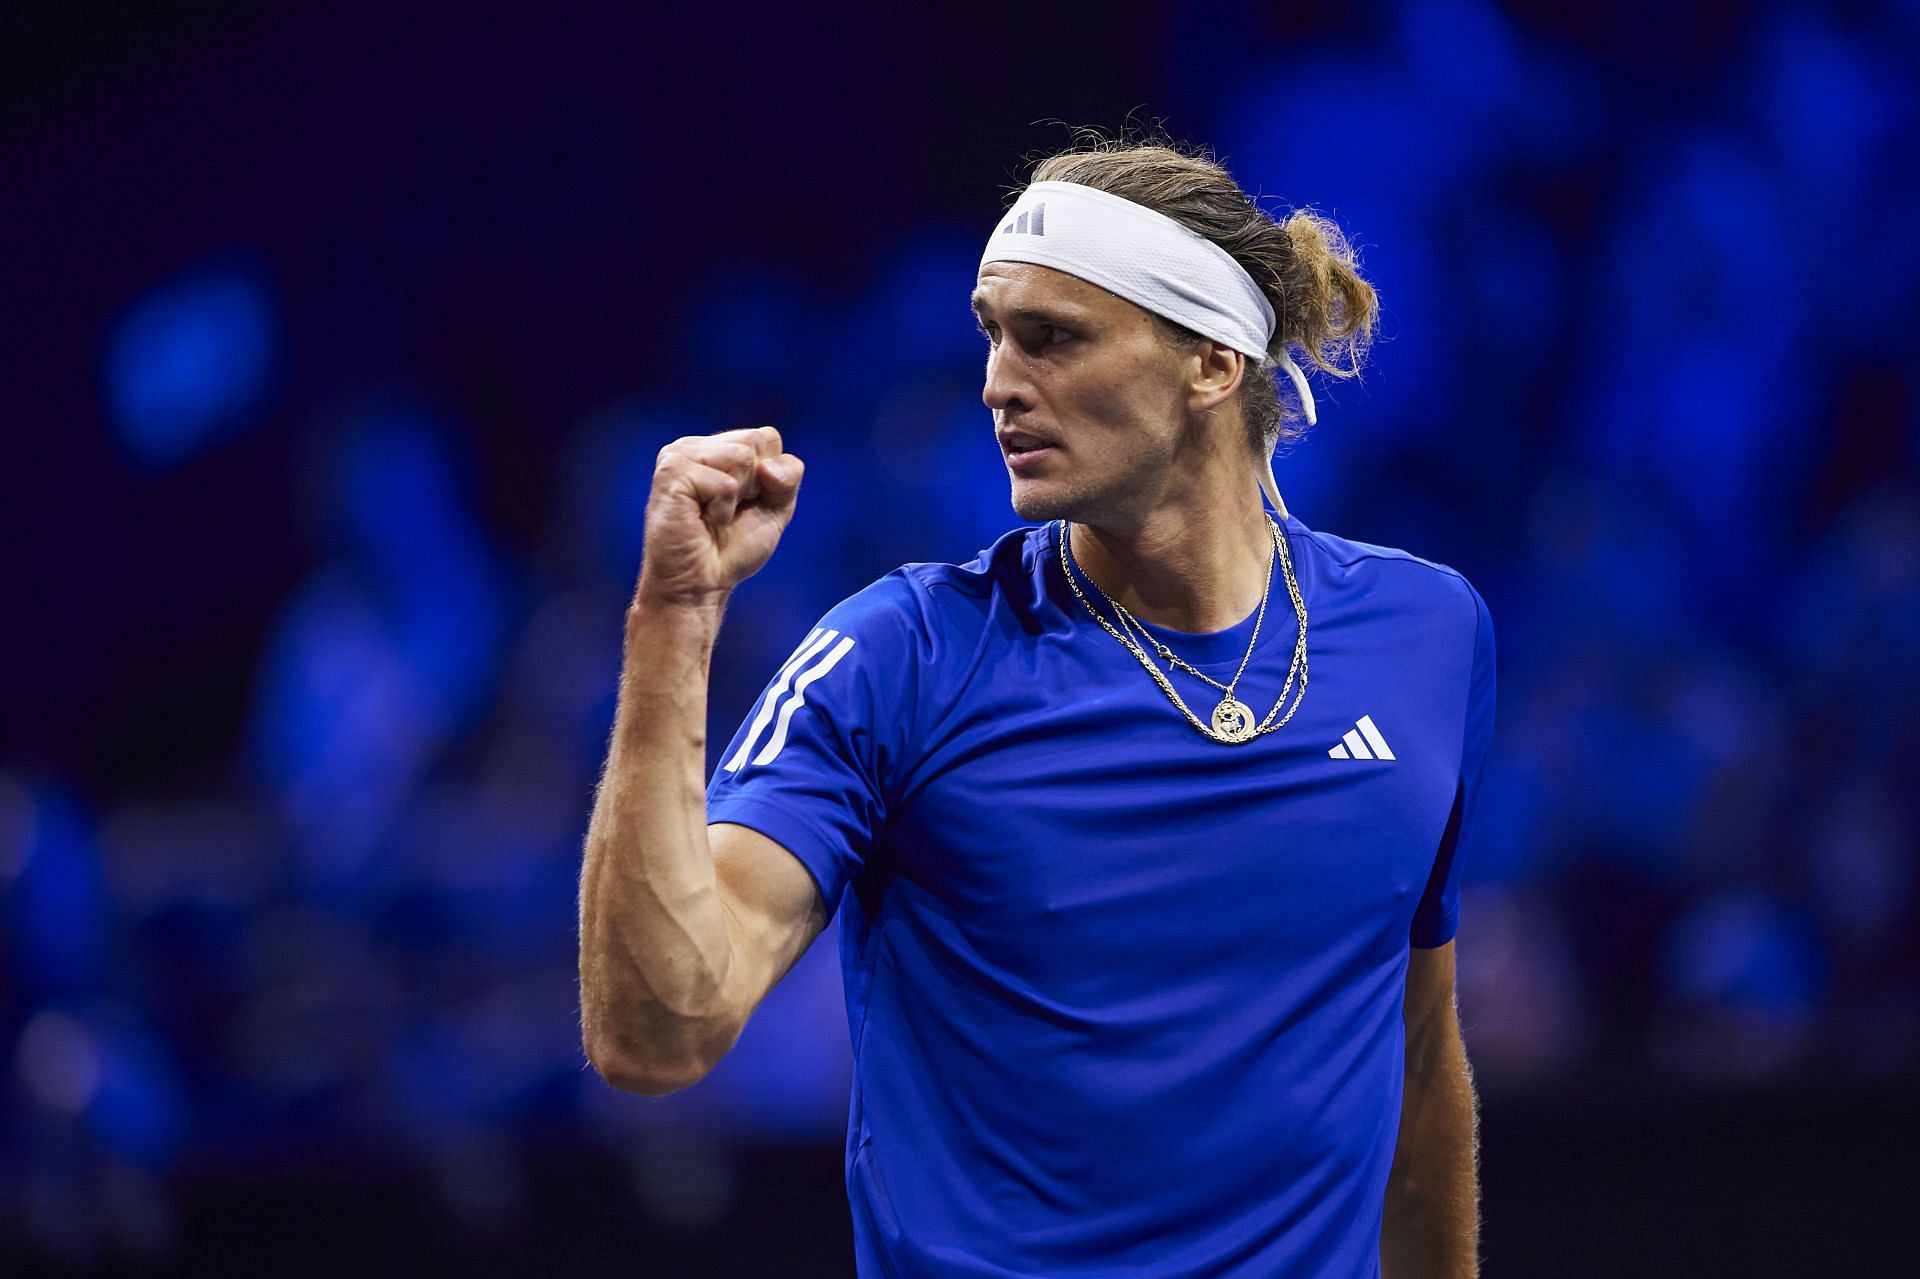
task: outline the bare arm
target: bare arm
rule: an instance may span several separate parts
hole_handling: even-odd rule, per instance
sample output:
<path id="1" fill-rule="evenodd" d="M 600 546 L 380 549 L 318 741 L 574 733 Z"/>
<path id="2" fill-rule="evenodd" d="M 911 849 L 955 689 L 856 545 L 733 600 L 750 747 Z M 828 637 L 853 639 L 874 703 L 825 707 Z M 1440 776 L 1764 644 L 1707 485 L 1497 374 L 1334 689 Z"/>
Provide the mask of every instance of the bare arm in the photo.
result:
<path id="1" fill-rule="evenodd" d="M 792 513 L 802 469 L 770 427 L 679 440 L 662 451 L 648 507 L 645 561 L 626 623 L 625 650 L 614 729 L 587 836 L 580 894 L 580 971 L 584 1047 L 595 1068 L 615 1087 L 657 1094 L 696 1083 L 733 1046 L 753 1009 L 821 931 L 826 917 L 816 886 L 801 864 L 776 843 L 744 827 L 706 824 L 704 789 L 708 669 L 725 602 L 733 586 L 765 564 Z"/>
<path id="2" fill-rule="evenodd" d="M 1470 1279 L 1478 1274 L 1477 1112 L 1475 1096 L 1456 1011 L 1454 945 L 1450 942 L 1439 948 L 1410 950 L 1405 1001 L 1406 1063 L 1403 1103 L 1396 1153 L 1386 1194 L 1381 1248 L 1383 1279 Z"/>

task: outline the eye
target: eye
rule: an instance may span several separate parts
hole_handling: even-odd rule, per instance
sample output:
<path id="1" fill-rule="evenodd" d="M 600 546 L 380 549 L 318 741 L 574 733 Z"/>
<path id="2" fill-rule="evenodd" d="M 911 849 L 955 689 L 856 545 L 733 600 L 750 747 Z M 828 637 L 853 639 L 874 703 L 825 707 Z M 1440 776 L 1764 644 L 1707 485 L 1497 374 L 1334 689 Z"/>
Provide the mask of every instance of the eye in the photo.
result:
<path id="1" fill-rule="evenodd" d="M 976 317 L 975 322 L 976 331 L 991 344 L 997 344 L 997 331 L 990 328 Z"/>

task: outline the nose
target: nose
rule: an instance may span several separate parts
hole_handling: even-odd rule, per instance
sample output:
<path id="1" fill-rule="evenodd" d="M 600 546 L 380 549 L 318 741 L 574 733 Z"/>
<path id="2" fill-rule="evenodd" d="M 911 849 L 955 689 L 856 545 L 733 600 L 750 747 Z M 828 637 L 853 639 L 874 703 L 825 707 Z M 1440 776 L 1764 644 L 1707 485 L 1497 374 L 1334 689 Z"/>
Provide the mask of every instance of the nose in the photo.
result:
<path id="1" fill-rule="evenodd" d="M 996 413 L 1003 413 L 1012 407 L 1030 408 L 1031 404 L 1022 363 L 1011 349 L 1012 343 L 1003 339 L 989 349 L 982 399 L 984 404 Z"/>

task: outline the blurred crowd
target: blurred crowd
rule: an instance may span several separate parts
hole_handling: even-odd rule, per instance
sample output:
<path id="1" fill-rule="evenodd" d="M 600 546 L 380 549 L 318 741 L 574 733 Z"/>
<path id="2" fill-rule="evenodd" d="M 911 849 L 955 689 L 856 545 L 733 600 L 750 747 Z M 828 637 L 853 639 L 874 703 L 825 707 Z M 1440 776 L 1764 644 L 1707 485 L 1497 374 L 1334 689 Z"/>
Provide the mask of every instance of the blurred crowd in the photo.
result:
<path id="1" fill-rule="evenodd" d="M 1709 109 L 1673 117 L 1612 73 L 1485 5 L 1407 4 L 1378 49 L 1276 53 L 1229 78 L 1202 129 L 1248 186 L 1326 210 L 1353 233 L 1387 314 L 1367 378 L 1323 389 L 1320 426 L 1277 465 L 1282 491 L 1307 525 L 1452 563 L 1488 600 L 1500 640 L 1501 713 L 1470 859 L 1459 946 L 1467 1039 L 1488 1104 L 1539 1088 L 1651 1091 L 1909 1079 L 1920 1065 L 1920 362 L 1920 239 L 1910 222 L 1920 157 L 1913 7 L 1846 29 L 1813 5 L 1758 12 Z M 122 798 L 29 757 L 0 770 L 0 1038 L 7 1191 L 40 1247 L 67 1257 L 170 1247 L 167 1179 L 176 1169 L 302 1158 L 349 1146 L 419 1163 L 461 1218 L 494 1230 L 526 1210 L 517 1143 L 528 1132 L 566 1132 L 628 1150 L 636 1137 L 833 1140 L 844 1124 L 848 1061 L 834 934 L 818 941 L 711 1080 L 667 1100 L 611 1094 L 585 1066 L 576 1029 L 574 897 L 581 841 L 605 744 L 654 453 L 674 436 L 772 420 L 810 465 L 797 519 L 770 567 L 736 595 L 715 662 L 711 739 L 725 741 L 776 664 L 830 605 L 904 560 L 963 560 L 1016 522 L 978 386 L 981 355 L 964 302 L 995 194 L 876 255 L 866 278 L 833 290 L 775 263 L 725 263 L 681 321 L 676 377 L 588 415 L 559 437 L 537 538 L 504 539 L 480 510 L 484 450 L 429 386 L 319 404 L 299 466 L 310 558 L 249 671 L 250 707 L 225 783 L 190 797 Z M 634 1173 L 666 1215 L 717 1211 L 688 1180 Z"/>

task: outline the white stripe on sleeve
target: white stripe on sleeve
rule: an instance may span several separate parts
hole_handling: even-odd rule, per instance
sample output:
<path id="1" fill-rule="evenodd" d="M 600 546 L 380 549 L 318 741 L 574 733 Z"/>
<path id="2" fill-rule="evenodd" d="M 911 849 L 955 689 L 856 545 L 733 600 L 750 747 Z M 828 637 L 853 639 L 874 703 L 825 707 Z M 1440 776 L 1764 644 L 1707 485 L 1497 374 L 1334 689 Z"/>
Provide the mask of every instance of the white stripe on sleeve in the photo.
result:
<path id="1" fill-rule="evenodd" d="M 763 765 L 772 761 L 784 747 L 792 718 L 804 701 L 808 687 L 826 674 L 851 650 L 855 642 L 851 636 L 841 638 L 833 648 L 795 681 L 791 695 L 781 707 L 774 729 L 765 746 L 753 760 L 754 764 Z"/>
<path id="2" fill-rule="evenodd" d="M 738 750 L 724 766 L 727 772 L 737 772 L 746 761 L 755 744 L 774 716 L 776 708 L 795 672 L 837 636 L 837 631 L 816 628 L 781 668 L 772 687 L 768 691 Z"/>

